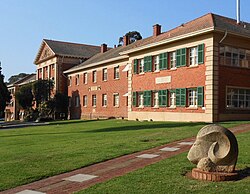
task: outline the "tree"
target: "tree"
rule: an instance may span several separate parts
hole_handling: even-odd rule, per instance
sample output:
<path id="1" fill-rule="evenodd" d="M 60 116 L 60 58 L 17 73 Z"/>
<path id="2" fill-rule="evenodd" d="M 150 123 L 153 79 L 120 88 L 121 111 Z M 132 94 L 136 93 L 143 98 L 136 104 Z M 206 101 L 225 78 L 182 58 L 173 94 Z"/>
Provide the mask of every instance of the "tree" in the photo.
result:
<path id="1" fill-rule="evenodd" d="M 11 76 L 8 80 L 8 83 L 11 84 L 29 75 L 30 74 L 22 73 L 17 74 L 19 75 L 15 75 Z"/>
<path id="2" fill-rule="evenodd" d="M 10 102 L 11 97 L 10 93 L 7 88 L 6 84 L 4 82 L 4 75 L 2 75 L 1 69 L 2 71 L 1 65 L 1 61 L 0 63 L 0 117 L 4 116 L 3 115 L 3 113 L 8 102 Z"/>
<path id="3" fill-rule="evenodd" d="M 130 31 L 126 33 L 125 36 L 128 36 L 130 41 L 130 43 L 132 43 L 138 40 L 141 40 L 142 38 L 141 34 L 139 33 L 141 32 L 135 31 Z M 121 37 L 119 38 L 119 42 L 118 46 L 121 46 L 123 43 L 123 37 Z"/>
<path id="4" fill-rule="evenodd" d="M 38 106 L 43 102 L 49 101 L 51 93 L 54 87 L 54 82 L 51 80 L 38 80 L 34 82 L 33 85 L 32 89 L 33 93 L 37 106 Z"/>
<path id="5" fill-rule="evenodd" d="M 27 84 L 29 85 L 25 85 L 21 87 L 20 88 L 15 94 L 15 97 L 18 103 L 21 107 L 22 109 L 26 110 L 30 109 L 33 105 L 33 101 L 32 86 L 31 84 Z"/>

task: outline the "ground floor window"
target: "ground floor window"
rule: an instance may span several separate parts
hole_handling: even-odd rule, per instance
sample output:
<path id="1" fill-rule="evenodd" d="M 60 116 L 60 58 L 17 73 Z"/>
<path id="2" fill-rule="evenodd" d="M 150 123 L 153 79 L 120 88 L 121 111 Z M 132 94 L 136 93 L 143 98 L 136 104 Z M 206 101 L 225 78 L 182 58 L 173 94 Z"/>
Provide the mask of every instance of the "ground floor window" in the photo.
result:
<path id="1" fill-rule="evenodd" d="M 102 97 L 102 106 L 106 107 L 107 105 L 107 94 L 103 94 Z"/>
<path id="2" fill-rule="evenodd" d="M 84 95 L 83 98 L 83 106 L 86 107 L 87 107 L 87 95 Z"/>
<path id="3" fill-rule="evenodd" d="M 153 94 L 153 106 L 155 107 L 159 107 L 159 92 L 158 91 L 154 91 Z"/>
<path id="4" fill-rule="evenodd" d="M 139 92 L 138 95 L 138 105 L 139 107 L 143 107 L 144 100 L 143 96 L 143 92 Z"/>
<path id="5" fill-rule="evenodd" d="M 250 89 L 246 89 L 232 88 L 227 88 L 227 92 L 226 105 L 227 108 L 238 108 L 243 109 L 250 108 Z"/>
<path id="6" fill-rule="evenodd" d="M 79 107 L 80 103 L 80 101 L 79 96 L 75 96 L 75 107 Z"/>
<path id="7" fill-rule="evenodd" d="M 188 89 L 188 105 L 191 107 L 197 107 L 198 100 L 197 95 L 197 88 L 190 88 L 192 89 Z"/>
<path id="8" fill-rule="evenodd" d="M 170 107 L 175 107 L 176 105 L 176 94 L 174 90 L 170 90 Z"/>
<path id="9" fill-rule="evenodd" d="M 114 105 L 115 107 L 119 107 L 119 94 L 114 94 Z"/>
<path id="10" fill-rule="evenodd" d="M 96 104 L 97 100 L 96 95 L 92 95 L 92 106 L 95 107 L 96 107 Z"/>

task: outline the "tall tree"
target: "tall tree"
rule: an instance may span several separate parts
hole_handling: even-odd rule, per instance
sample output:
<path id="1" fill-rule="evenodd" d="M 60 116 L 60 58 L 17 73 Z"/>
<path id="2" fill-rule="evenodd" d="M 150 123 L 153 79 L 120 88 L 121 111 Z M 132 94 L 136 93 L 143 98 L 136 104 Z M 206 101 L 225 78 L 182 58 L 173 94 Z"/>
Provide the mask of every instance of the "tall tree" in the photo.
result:
<path id="1" fill-rule="evenodd" d="M 19 75 L 15 75 L 11 76 L 8 80 L 8 83 L 11 84 L 29 75 L 30 74 L 22 73 L 17 74 Z"/>
<path id="2" fill-rule="evenodd" d="M 142 38 L 141 34 L 139 33 L 141 32 L 135 31 L 130 31 L 128 32 L 124 35 L 129 37 L 130 44 L 131 43 L 132 43 L 138 40 L 141 40 Z M 121 46 L 123 43 L 123 37 L 121 37 L 119 38 L 119 42 L 118 46 Z"/>
<path id="3" fill-rule="evenodd" d="M 33 83 L 33 87 L 32 89 L 33 93 L 37 106 L 38 106 L 42 103 L 40 102 L 45 102 L 49 100 L 50 98 L 51 93 L 54 87 L 54 82 L 51 80 L 38 80 Z"/>
<path id="4" fill-rule="evenodd" d="M 22 109 L 26 110 L 30 109 L 33 105 L 33 101 L 32 86 L 31 84 L 27 84 L 29 85 L 25 85 L 21 87 L 20 88 L 15 94 L 15 97 L 18 103 L 22 108 Z"/>
<path id="5" fill-rule="evenodd" d="M 6 84 L 4 82 L 4 74 L 3 76 L 1 69 L 2 71 L 1 63 L 0 61 L 0 117 L 2 117 L 6 106 L 6 103 L 10 102 L 11 97 L 10 93 L 7 88 Z"/>

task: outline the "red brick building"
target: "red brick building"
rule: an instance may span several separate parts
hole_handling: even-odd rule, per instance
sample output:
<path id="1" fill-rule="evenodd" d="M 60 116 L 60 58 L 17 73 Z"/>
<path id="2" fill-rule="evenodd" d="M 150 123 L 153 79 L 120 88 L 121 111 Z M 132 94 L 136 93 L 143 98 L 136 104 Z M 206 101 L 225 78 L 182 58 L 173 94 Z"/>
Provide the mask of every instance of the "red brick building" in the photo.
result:
<path id="1" fill-rule="evenodd" d="M 96 46 L 90 45 L 59 41 L 51 40 L 44 39 L 42 42 L 36 57 L 34 63 L 37 67 L 37 79 L 50 79 L 54 80 L 55 88 L 55 92 L 58 92 L 67 94 L 67 77 L 62 72 L 77 65 L 88 59 L 94 55 L 100 52 L 100 46 Z"/>
<path id="2" fill-rule="evenodd" d="M 235 20 L 214 14 L 207 14 L 192 21 L 183 24 L 162 34 L 160 25 L 154 25 L 152 36 L 121 47 L 115 48 L 109 51 L 98 54 L 80 65 L 65 72 L 71 81 L 67 93 L 72 97 L 71 112 L 71 118 L 98 117 L 127 117 L 132 120 L 194 121 L 212 122 L 227 120 L 243 120 L 250 119 L 250 24 L 245 22 L 239 23 Z M 114 79 L 115 69 L 118 65 L 121 76 L 119 80 Z M 115 94 L 119 94 L 119 107 L 115 105 Z M 107 70 L 108 79 L 103 81 L 103 76 Z"/>

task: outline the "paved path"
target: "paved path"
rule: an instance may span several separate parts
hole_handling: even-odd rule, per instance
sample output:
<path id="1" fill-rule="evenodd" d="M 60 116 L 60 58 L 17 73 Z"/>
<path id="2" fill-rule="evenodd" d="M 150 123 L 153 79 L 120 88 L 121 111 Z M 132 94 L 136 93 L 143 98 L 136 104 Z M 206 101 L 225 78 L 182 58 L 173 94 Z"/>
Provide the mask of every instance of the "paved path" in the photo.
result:
<path id="1" fill-rule="evenodd" d="M 27 127 L 32 126 L 41 126 L 50 124 L 47 122 L 0 122 L 0 130 L 12 129 L 19 128 Z"/>
<path id="2" fill-rule="evenodd" d="M 25 185 L 12 189 L 1 192 L 1 194 L 11 194 L 15 193 L 22 194 L 67 194 L 82 190 L 98 183 L 106 181 L 115 177 L 121 176 L 146 166 L 160 161 L 164 159 L 169 158 L 189 150 L 195 139 L 195 137 L 192 137 L 160 146 L 155 148 L 127 155 L 96 164 L 66 173 L 61 174 Z M 235 133 L 241 133 L 246 131 L 250 131 L 250 124 L 247 124 L 236 127 L 229 129 Z"/>

